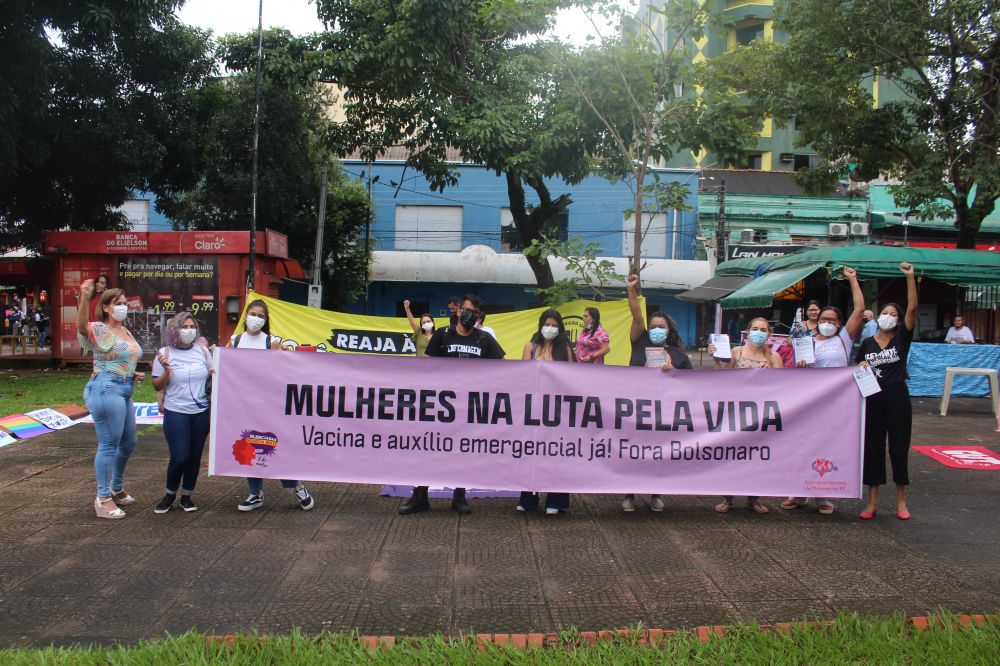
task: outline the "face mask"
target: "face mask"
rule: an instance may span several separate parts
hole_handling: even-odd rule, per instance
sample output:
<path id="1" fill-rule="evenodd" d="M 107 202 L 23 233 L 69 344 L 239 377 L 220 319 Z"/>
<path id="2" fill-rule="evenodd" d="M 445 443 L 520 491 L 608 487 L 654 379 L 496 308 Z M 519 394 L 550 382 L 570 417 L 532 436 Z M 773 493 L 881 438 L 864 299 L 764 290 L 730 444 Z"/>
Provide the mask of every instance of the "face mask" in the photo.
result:
<path id="1" fill-rule="evenodd" d="M 128 305 L 123 304 L 113 306 L 112 317 L 116 320 L 120 322 L 125 320 L 127 316 L 128 312 Z"/>
<path id="2" fill-rule="evenodd" d="M 884 314 L 879 316 L 878 321 L 878 325 L 881 330 L 886 331 L 896 328 L 898 319 L 892 315 Z"/>
<path id="3" fill-rule="evenodd" d="M 475 313 L 468 311 L 463 311 L 460 315 L 459 322 L 465 327 L 470 329 L 474 327 L 477 321 L 477 316 Z"/>
<path id="4" fill-rule="evenodd" d="M 753 345 L 760 346 L 764 345 L 768 337 L 768 333 L 765 331 L 757 330 L 753 330 L 748 333 L 748 338 Z"/>
<path id="5" fill-rule="evenodd" d="M 421 328 L 425 331 L 431 331 L 434 327 L 434 323 L 432 322 L 426 322 L 421 325 Z"/>
<path id="6" fill-rule="evenodd" d="M 592 324 L 584 324 L 584 329 L 587 330 L 591 330 L 592 326 Z"/>
<path id="7" fill-rule="evenodd" d="M 823 322 L 818 325 L 818 329 L 821 335 L 829 337 L 832 336 L 836 333 L 837 327 L 832 324 Z"/>
<path id="8" fill-rule="evenodd" d="M 558 335 L 559 329 L 553 326 L 543 326 L 541 330 L 542 336 L 547 340 L 552 340 Z"/>
<path id="9" fill-rule="evenodd" d="M 184 344 L 191 344 L 195 339 L 197 335 L 197 330 L 190 328 L 184 328 L 179 330 L 179 340 Z"/>
<path id="10" fill-rule="evenodd" d="M 265 323 L 265 319 L 255 315 L 248 315 L 246 319 L 246 329 L 254 333 L 255 333 L 261 330 Z"/>
<path id="11" fill-rule="evenodd" d="M 652 343 L 656 345 L 659 345 L 664 343 L 667 337 L 667 328 L 653 328 L 649 330 L 649 336 Z"/>

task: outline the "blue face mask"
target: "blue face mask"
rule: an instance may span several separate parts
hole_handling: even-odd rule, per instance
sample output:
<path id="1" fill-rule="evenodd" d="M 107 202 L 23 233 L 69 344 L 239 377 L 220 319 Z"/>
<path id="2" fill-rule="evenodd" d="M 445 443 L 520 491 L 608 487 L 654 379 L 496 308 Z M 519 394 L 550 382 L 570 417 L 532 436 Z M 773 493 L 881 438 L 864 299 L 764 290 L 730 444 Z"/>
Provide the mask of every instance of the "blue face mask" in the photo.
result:
<path id="1" fill-rule="evenodd" d="M 659 345 L 664 343 L 667 337 L 667 330 L 664 328 L 653 328 L 649 330 L 649 336 L 652 343 L 656 345 Z"/>
<path id="2" fill-rule="evenodd" d="M 752 344 L 759 346 L 763 345 L 767 340 L 769 334 L 765 331 L 756 330 L 748 332 L 748 338 Z"/>

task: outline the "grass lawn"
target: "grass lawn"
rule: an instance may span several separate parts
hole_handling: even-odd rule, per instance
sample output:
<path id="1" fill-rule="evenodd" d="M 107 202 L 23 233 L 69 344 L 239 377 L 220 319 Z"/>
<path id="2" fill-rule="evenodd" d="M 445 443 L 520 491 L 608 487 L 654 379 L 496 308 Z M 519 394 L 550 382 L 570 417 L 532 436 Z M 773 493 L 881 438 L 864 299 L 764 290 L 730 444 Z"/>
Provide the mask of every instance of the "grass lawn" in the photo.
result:
<path id="1" fill-rule="evenodd" d="M 90 368 L 60 369 L 52 369 L 43 370 L 36 369 L 24 370 L 12 370 L 0 369 L 0 417 L 59 404 L 69 403 L 83 405 L 83 391 L 91 372 Z M 156 402 L 156 397 L 147 371 L 147 379 L 133 397 L 134 402 Z"/>
<path id="2" fill-rule="evenodd" d="M 363 648 L 355 635 L 333 634 L 305 637 L 297 633 L 267 637 L 248 636 L 228 646 L 195 633 L 132 645 L 107 648 L 75 647 L 0 650 L 0 664 L 47 664 L 317 664 L 321 663 L 426 664 L 655 664 L 666 663 L 719 664 L 996 664 L 1000 658 L 1000 621 L 995 617 L 982 626 L 953 626 L 952 615 L 943 615 L 944 622 L 921 632 L 900 617 L 869 619 L 844 614 L 834 624 L 793 629 L 791 633 L 765 632 L 753 626 L 733 627 L 722 637 L 711 636 L 705 643 L 690 633 L 679 634 L 654 647 L 641 646 L 628 637 L 586 646 L 576 632 L 563 632 L 559 646 L 524 650 L 490 645 L 480 649 L 473 638 L 451 641 L 437 637 L 401 640 L 397 645 L 375 650 Z"/>

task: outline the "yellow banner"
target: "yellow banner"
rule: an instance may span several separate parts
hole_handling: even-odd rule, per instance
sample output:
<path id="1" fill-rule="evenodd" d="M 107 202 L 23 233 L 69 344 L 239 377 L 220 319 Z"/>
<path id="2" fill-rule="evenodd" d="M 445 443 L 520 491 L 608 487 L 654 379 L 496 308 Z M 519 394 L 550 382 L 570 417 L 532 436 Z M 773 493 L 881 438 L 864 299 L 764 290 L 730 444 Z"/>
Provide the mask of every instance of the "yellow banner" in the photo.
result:
<path id="1" fill-rule="evenodd" d="M 290 303 L 251 292 L 246 302 L 261 299 L 268 307 L 271 334 L 280 340 L 283 348 L 293 348 L 304 345 L 315 346 L 319 351 L 343 353 L 411 355 L 415 353 L 410 324 L 406 318 L 368 316 L 322 310 Z M 595 307 L 600 311 L 602 327 L 609 333 L 611 352 L 604 358 L 607 364 L 628 365 L 631 352 L 629 337 L 631 318 L 627 301 L 623 300 L 599 302 L 576 300 L 558 307 L 571 340 L 575 341 L 583 325 L 582 316 L 586 307 Z M 520 360 L 524 347 L 538 329 L 538 319 L 547 307 L 488 315 L 486 325 L 494 329 L 498 341 L 505 351 L 507 360 Z M 449 324 L 448 318 L 434 318 L 439 329 Z M 244 311 L 237 326 L 238 333 L 243 331 Z M 640 299 L 640 307 L 645 307 L 644 300 Z"/>

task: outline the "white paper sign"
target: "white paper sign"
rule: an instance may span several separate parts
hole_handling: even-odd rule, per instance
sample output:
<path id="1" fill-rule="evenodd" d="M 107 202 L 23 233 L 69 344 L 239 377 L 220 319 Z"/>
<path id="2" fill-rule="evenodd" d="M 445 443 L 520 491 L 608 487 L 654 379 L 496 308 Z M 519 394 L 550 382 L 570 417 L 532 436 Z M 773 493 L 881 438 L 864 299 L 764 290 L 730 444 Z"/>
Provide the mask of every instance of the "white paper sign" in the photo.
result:
<path id="1" fill-rule="evenodd" d="M 710 334 L 710 342 L 717 348 L 713 355 L 715 358 L 724 359 L 731 359 L 732 357 L 730 341 L 728 334 Z"/>
<path id="2" fill-rule="evenodd" d="M 18 441 L 17 439 L 5 432 L 0 431 L 0 448 L 4 447 L 10 444 L 12 444 Z"/>
<path id="3" fill-rule="evenodd" d="M 814 342 L 812 337 L 801 337 L 793 339 L 793 346 L 796 363 L 803 362 L 810 364 L 815 362 L 814 347 Z"/>
<path id="4" fill-rule="evenodd" d="M 881 389 L 871 368 L 867 366 L 860 366 L 853 372 L 854 378 L 863 397 L 867 397 L 881 391 Z"/>
<path id="5" fill-rule="evenodd" d="M 57 411 L 50 408 L 44 408 L 24 413 L 27 415 L 53 430 L 60 430 L 71 426 L 75 423 L 69 417 Z"/>
<path id="6" fill-rule="evenodd" d="M 647 347 L 645 351 L 646 353 L 646 360 L 645 367 L 659 368 L 667 362 L 667 354 L 665 349 L 661 347 Z"/>

